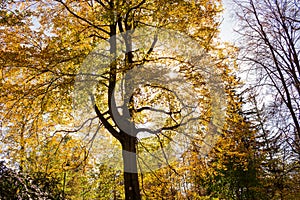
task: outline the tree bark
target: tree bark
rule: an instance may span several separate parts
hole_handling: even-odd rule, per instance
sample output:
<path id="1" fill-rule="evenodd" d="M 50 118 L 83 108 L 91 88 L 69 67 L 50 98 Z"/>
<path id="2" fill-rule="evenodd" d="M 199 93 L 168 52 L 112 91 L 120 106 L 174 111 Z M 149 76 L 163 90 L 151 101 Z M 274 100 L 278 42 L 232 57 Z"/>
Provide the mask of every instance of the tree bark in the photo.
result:
<path id="1" fill-rule="evenodd" d="M 124 140 L 125 141 L 121 142 L 122 146 L 122 150 L 124 173 L 124 178 L 125 196 L 125 200 L 140 200 L 141 198 L 139 184 L 137 166 L 136 148 L 137 142 L 137 138 L 126 133 L 122 133 L 124 136 Z"/>

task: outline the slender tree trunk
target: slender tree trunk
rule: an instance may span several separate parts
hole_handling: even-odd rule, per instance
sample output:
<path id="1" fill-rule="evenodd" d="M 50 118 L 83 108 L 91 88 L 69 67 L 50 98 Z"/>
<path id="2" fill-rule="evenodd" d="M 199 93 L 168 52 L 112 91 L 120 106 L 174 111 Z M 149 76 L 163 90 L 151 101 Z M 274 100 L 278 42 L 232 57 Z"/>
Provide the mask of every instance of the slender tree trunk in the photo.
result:
<path id="1" fill-rule="evenodd" d="M 123 132 L 124 136 L 124 142 L 122 142 L 122 152 L 124 168 L 124 178 L 125 196 L 125 200 L 140 200 L 141 198 L 139 184 L 137 167 L 136 146 L 137 142 L 137 138 L 129 135 Z"/>

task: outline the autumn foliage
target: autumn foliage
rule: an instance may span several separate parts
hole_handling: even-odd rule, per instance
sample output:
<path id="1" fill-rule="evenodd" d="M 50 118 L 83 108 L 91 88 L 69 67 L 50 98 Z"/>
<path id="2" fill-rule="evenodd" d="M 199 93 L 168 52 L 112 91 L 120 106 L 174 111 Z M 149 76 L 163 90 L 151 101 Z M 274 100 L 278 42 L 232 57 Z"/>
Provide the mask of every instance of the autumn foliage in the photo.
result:
<path id="1" fill-rule="evenodd" d="M 280 126 L 267 130 L 268 122 L 261 118 L 264 114 L 255 100 L 257 96 L 239 78 L 239 49 L 230 44 L 222 42 L 218 35 L 223 7 L 220 0 L 204 0 L 200 1 L 184 0 L 164 1 L 150 0 L 66 1 L 44 1 L 0 1 L 0 125 L 0 157 L 3 161 L 0 166 L 0 199 L 286 199 L 298 199 L 299 165 L 297 127 L 291 136 L 292 144 L 284 148 L 278 140 L 290 131 L 279 132 Z M 167 83 L 153 85 L 150 81 L 139 85 L 127 98 L 126 89 L 119 95 L 123 98 L 123 105 L 116 100 L 118 90 L 135 78 L 148 79 L 161 65 L 164 70 L 174 70 L 197 92 L 183 100 L 179 98 L 182 84 L 176 85 L 177 91 L 171 90 Z M 177 31 L 177 37 L 186 38 L 194 42 L 201 51 L 198 56 L 167 54 L 174 49 L 162 50 L 160 41 L 168 40 L 176 43 L 179 52 L 186 51 L 178 40 L 159 35 L 159 30 Z M 136 30 L 156 30 L 137 35 L 149 34 L 145 47 L 136 49 L 135 36 Z M 141 69 L 142 65 L 151 67 L 146 71 L 127 79 L 130 70 Z M 130 133 L 119 124 L 120 118 L 126 123 L 135 124 Z M 283 161 L 285 148 L 294 150 L 296 155 Z M 84 71 L 83 67 L 91 67 L 101 65 L 98 71 Z M 139 129 L 152 134 L 148 137 L 138 137 Z M 81 86 L 89 81 L 96 86 L 93 90 Z M 299 113 L 292 102 L 288 111 Z M 184 102 L 195 102 L 198 107 L 194 109 Z M 200 113 L 194 119 L 192 112 Z M 299 52 L 292 58 L 298 60 Z M 130 119 L 125 118 L 126 110 Z M 105 63 L 106 59 L 112 62 Z"/>

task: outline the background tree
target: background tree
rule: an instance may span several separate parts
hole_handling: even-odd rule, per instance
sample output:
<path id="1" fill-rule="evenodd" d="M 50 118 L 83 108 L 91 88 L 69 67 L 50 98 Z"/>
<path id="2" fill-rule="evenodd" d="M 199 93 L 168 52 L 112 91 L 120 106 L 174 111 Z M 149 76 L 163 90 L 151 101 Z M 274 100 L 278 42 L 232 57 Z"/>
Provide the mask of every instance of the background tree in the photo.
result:
<path id="1" fill-rule="evenodd" d="M 289 198 L 297 198 L 299 192 L 293 192 L 298 186 L 289 184 L 291 179 L 298 179 L 299 159 L 299 119 L 300 114 L 299 105 L 299 100 L 300 96 L 299 89 L 299 40 L 300 34 L 299 29 L 300 25 L 299 18 L 299 1 L 286 1 L 270 0 L 257 1 L 255 0 L 243 1 L 235 1 L 238 8 L 237 17 L 240 23 L 239 32 L 242 37 L 241 52 L 241 60 L 243 68 L 247 71 L 249 79 L 245 93 L 249 104 L 248 108 L 252 106 L 253 109 L 248 109 L 248 113 L 253 114 L 252 118 L 258 129 L 260 135 L 257 140 L 259 141 L 260 147 L 265 153 L 265 159 L 263 166 L 263 172 L 265 177 L 272 177 L 271 180 L 267 178 L 266 188 L 268 188 L 268 198 L 280 198 L 284 199 L 288 195 L 294 194 L 294 197 L 289 196 Z"/>
<path id="2" fill-rule="evenodd" d="M 56 187 L 58 180 L 44 179 L 35 178 L 28 176 L 28 174 L 21 173 L 14 170 L 6 167 L 3 161 L 1 161 L 0 166 L 0 178 L 1 176 L 0 185 L 1 185 L 0 194 L 1 199 L 29 199 L 33 198 L 44 199 L 56 199 L 61 198 L 61 191 Z M 47 186 L 42 188 L 41 185 Z"/>
<path id="3" fill-rule="evenodd" d="M 243 112 L 242 106 L 245 105 L 239 92 L 243 85 L 239 80 L 236 73 L 237 65 L 237 49 L 233 46 L 227 44 L 226 48 L 216 48 L 219 57 L 224 58 L 223 62 L 218 64 L 218 68 L 222 70 L 222 78 L 225 89 L 225 96 L 227 103 L 224 116 L 224 123 L 221 129 L 217 132 L 218 136 L 216 142 L 209 142 L 201 140 L 196 141 L 189 151 L 185 155 L 189 163 L 185 170 L 191 175 L 188 183 L 191 189 L 188 198 L 207 199 L 215 198 L 226 199 L 263 199 L 260 189 L 261 185 L 260 175 L 261 167 L 262 153 L 257 147 L 256 139 L 257 135 L 256 128 Z M 206 151 L 202 148 L 207 145 L 212 145 L 210 151 Z"/>
<path id="4" fill-rule="evenodd" d="M 213 149 L 210 153 L 208 164 L 213 172 L 208 173 L 210 180 L 206 182 L 208 188 L 207 191 L 212 196 L 229 199 L 263 199 L 259 191 L 261 185 L 259 177 L 261 161 L 261 153 L 256 144 L 256 131 L 255 127 L 243 113 L 242 108 L 243 103 L 240 96 L 237 91 L 240 84 L 233 73 L 227 72 L 231 75 L 224 76 L 228 78 L 224 81 L 228 84 L 226 88 L 226 93 L 228 97 L 228 104 L 226 112 L 226 119 L 222 135 Z"/>

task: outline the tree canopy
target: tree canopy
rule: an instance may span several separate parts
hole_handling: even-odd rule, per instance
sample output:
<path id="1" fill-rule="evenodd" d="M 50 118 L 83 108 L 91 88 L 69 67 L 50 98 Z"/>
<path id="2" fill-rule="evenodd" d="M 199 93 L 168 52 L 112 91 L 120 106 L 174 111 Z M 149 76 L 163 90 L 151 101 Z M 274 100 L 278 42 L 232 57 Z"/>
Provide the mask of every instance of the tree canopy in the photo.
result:
<path id="1" fill-rule="evenodd" d="M 222 43 L 218 36 L 222 6 L 219 0 L 194 1 L 190 0 L 159 1 L 155 0 L 87 0 L 83 1 L 61 0 L 31 1 L 2 1 L 0 5 L 0 73 L 1 82 L 0 97 L 0 114 L 1 132 L 0 155 L 7 163 L 1 167 L 1 183 L 5 189 L 0 191 L 0 198 L 13 198 L 90 199 L 278 199 L 289 193 L 288 199 L 296 199 L 298 194 L 296 183 L 299 178 L 299 143 L 297 89 L 299 66 L 298 35 L 297 4 L 264 1 L 262 5 L 250 1 L 249 5 L 236 2 L 245 14 L 239 16 L 245 28 L 244 37 L 248 48 L 240 50 L 232 45 Z M 277 101 L 265 110 L 261 110 L 261 104 L 257 104 L 258 96 L 247 84 L 242 84 L 238 76 L 240 60 L 237 52 L 248 53 L 244 58 L 259 70 L 263 81 L 262 87 L 270 86 Z M 271 17 L 262 15 L 263 8 L 267 8 Z M 267 116 L 270 108 L 279 110 Z M 280 119 L 284 119 L 283 124 L 276 123 Z M 265 115 L 272 120 L 264 121 Z"/>

